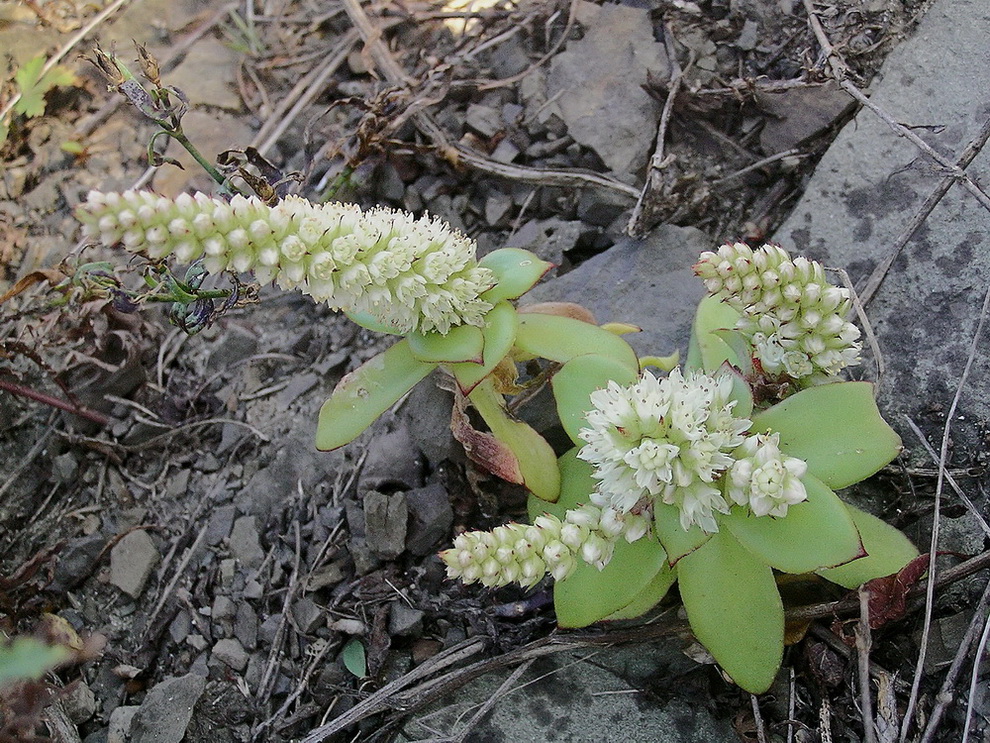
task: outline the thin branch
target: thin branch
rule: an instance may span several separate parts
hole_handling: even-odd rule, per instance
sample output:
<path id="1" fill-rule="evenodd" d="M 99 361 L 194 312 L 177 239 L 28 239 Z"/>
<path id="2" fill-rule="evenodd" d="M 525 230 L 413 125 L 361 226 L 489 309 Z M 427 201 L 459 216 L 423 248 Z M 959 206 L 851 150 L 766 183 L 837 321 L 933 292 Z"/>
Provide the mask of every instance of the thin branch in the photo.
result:
<path id="1" fill-rule="evenodd" d="M 872 639 L 869 621 L 869 606 L 870 592 L 862 585 L 858 591 L 860 614 L 855 633 L 857 661 L 860 689 L 860 711 L 864 726 L 864 743 L 875 743 L 876 739 L 872 700 L 870 674 L 870 663 L 869 658 L 872 645 Z"/>
<path id="2" fill-rule="evenodd" d="M 0 389 L 5 390 L 13 394 L 31 399 L 83 418 L 104 427 L 108 425 L 110 420 L 107 416 L 71 402 L 33 389 L 29 387 L 5 380 L 0 379 Z"/>

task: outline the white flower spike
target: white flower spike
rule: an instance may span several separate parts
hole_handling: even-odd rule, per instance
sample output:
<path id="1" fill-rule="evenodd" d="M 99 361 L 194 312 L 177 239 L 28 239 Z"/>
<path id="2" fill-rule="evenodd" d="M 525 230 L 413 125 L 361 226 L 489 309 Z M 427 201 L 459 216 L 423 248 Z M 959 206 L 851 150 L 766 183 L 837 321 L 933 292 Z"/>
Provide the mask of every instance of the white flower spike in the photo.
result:
<path id="1" fill-rule="evenodd" d="M 186 263 L 202 258 L 208 270 L 252 271 L 260 282 L 275 281 L 281 288 L 297 288 L 336 309 L 368 313 L 398 333 L 438 331 L 445 334 L 451 327 L 462 324 L 481 326 L 491 304 L 478 296 L 495 284 L 493 273 L 477 264 L 474 242 L 437 219 L 415 218 L 408 213 L 381 208 L 364 211 L 354 205 L 338 203 L 315 204 L 293 195 L 271 207 L 254 197 L 236 196 L 229 202 L 200 193 L 170 199 L 145 191 L 106 193 L 92 191 L 76 211 L 88 234 L 109 245 L 121 242 L 130 252 L 144 251 L 154 259 L 172 255 Z"/>
<path id="2" fill-rule="evenodd" d="M 850 290 L 830 284 L 820 263 L 799 256 L 793 259 L 780 247 L 767 244 L 755 251 L 743 243 L 722 245 L 717 252 L 703 252 L 694 269 L 712 295 L 716 295 L 743 315 L 736 327 L 754 347 L 754 356 L 766 372 L 800 379 L 818 375 L 835 376 L 843 367 L 859 364 L 860 330 L 844 319 L 851 305 Z"/>

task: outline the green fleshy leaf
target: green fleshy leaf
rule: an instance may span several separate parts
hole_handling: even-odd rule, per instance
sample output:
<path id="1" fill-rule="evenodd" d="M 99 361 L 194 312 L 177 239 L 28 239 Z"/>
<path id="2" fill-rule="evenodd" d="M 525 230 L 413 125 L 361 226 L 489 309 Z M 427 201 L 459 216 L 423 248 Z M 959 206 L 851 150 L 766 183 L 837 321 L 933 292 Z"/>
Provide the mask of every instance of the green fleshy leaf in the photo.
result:
<path id="1" fill-rule="evenodd" d="M 615 621 L 635 618 L 641 616 L 656 606 L 668 594 L 670 589 L 677 579 L 677 572 L 666 563 L 653 579 L 629 604 L 604 618 L 604 621 Z"/>
<path id="2" fill-rule="evenodd" d="M 530 523 L 545 512 L 562 519 L 568 509 L 574 508 L 590 503 L 592 494 L 595 490 L 598 482 L 593 476 L 594 468 L 591 464 L 576 457 L 581 447 L 574 447 L 557 459 L 557 467 L 560 478 L 560 496 L 555 502 L 549 503 L 532 495 L 528 498 L 527 506 Z"/>
<path id="3" fill-rule="evenodd" d="M 667 565 L 667 555 L 655 540 L 645 537 L 630 544 L 621 538 L 616 544 L 612 560 L 601 570 L 580 560 L 575 572 L 554 585 L 554 603 L 558 624 L 562 627 L 573 628 L 586 626 L 621 611 L 638 599 L 660 573 L 667 573 L 672 583 L 674 571 Z"/>
<path id="4" fill-rule="evenodd" d="M 754 694 L 763 693 L 769 688 L 781 664 L 784 638 L 784 617 L 782 603 L 771 568 L 742 546 L 729 531 L 723 530 L 715 535 L 701 548 L 681 559 L 677 566 L 679 588 L 693 633 L 733 680 L 743 689 Z"/>
<path id="5" fill-rule="evenodd" d="M 486 324 L 482 331 L 484 348 L 481 363 L 456 363 L 449 366 L 462 392 L 467 395 L 482 380 L 487 377 L 510 351 L 515 340 L 518 323 L 518 316 L 514 307 L 507 301 L 499 301 L 485 316 Z"/>
<path id="6" fill-rule="evenodd" d="M 351 321 L 360 326 L 374 332 L 393 335 L 403 335 L 393 327 L 387 325 L 367 311 L 360 311 L 344 310 L 343 312 Z"/>
<path id="7" fill-rule="evenodd" d="M 565 363 L 553 377 L 551 383 L 560 421 L 567 434 L 575 444 L 583 444 L 578 434 L 582 428 L 587 426 L 586 413 L 593 408 L 589 398 L 592 392 L 607 387 L 609 381 L 614 381 L 623 386 L 634 384 L 639 377 L 622 363 L 611 358 L 594 354 L 576 357 Z"/>
<path id="8" fill-rule="evenodd" d="M 734 328 L 740 316 L 736 311 L 714 296 L 707 296 L 699 303 L 694 321 L 685 366 L 686 370 L 701 370 L 712 371 L 721 366 L 724 361 L 728 361 L 735 366 L 739 366 L 739 359 L 732 349 L 715 331 Z"/>
<path id="9" fill-rule="evenodd" d="M 413 356 L 421 361 L 432 363 L 443 363 L 464 362 L 481 364 L 483 360 L 484 339 L 482 329 L 474 326 L 462 325 L 450 328 L 446 336 L 434 331 L 423 333 L 416 331 L 407 336 Z"/>
<path id="10" fill-rule="evenodd" d="M 551 502 L 557 501 L 560 493 L 560 476 L 555 453 L 543 437 L 527 424 L 511 417 L 505 407 L 504 398 L 494 390 L 492 382 L 490 378 L 481 382 L 468 396 L 474 406 L 489 427 L 493 436 L 507 448 L 517 460 L 517 468 L 523 485 L 538 498 Z"/>
<path id="11" fill-rule="evenodd" d="M 867 555 L 835 568 L 819 570 L 817 574 L 826 579 L 848 589 L 853 589 L 873 579 L 890 575 L 898 572 L 920 553 L 904 534 L 880 519 L 849 504 L 845 504 L 858 530 Z"/>
<path id="12" fill-rule="evenodd" d="M 736 368 L 745 376 L 751 376 L 753 372 L 752 349 L 751 345 L 744 335 L 739 331 L 734 329 L 720 329 L 712 331 L 713 335 L 722 340 L 731 350 L 738 363 L 730 364 Z M 729 364 L 728 359 L 722 364 Z"/>
<path id="13" fill-rule="evenodd" d="M 754 416 L 751 431 L 758 433 L 770 430 L 780 433 L 780 448 L 785 454 L 807 461 L 810 472 L 836 491 L 869 477 L 895 458 L 901 450 L 901 440 L 880 415 L 873 396 L 873 384 L 865 382 L 838 382 L 807 388 Z"/>
<path id="14" fill-rule="evenodd" d="M 639 377 L 639 363 L 633 348 L 620 337 L 591 324 L 567 317 L 536 313 L 524 313 L 519 315 L 519 326 L 515 346 L 528 354 L 564 364 L 577 356 L 592 354 L 608 357 L 624 365 Z"/>
<path id="15" fill-rule="evenodd" d="M 351 638 L 345 645 L 341 652 L 341 659 L 346 669 L 358 678 L 363 678 L 367 676 L 367 665 L 365 648 L 362 642 L 356 638 Z"/>
<path id="16" fill-rule="evenodd" d="M 67 647 L 49 645 L 36 638 L 30 637 L 17 637 L 7 643 L 0 642 L 0 686 L 13 681 L 38 680 L 45 674 L 70 658 L 73 654 Z"/>
<path id="17" fill-rule="evenodd" d="M 528 291 L 552 268 L 553 264 L 543 260 L 531 252 L 520 248 L 504 248 L 490 252 L 479 260 L 479 265 L 492 271 L 496 277 L 498 284 L 480 295 L 482 299 L 494 303 L 503 300 L 517 298 Z"/>
<path id="18" fill-rule="evenodd" d="M 666 591 L 639 611 L 638 606 L 647 601 L 646 593 L 652 589 L 654 596 L 665 580 L 668 588 L 676 577 L 667 564 L 666 554 L 656 541 L 645 537 L 631 544 L 621 539 L 617 542 L 612 560 L 602 571 L 580 560 L 574 574 L 554 585 L 554 599 L 558 622 L 562 627 L 583 627 L 626 609 L 637 611 L 628 616 L 637 616 L 652 607 Z M 531 521 L 544 512 L 563 519 L 567 511 L 589 503 L 597 482 L 592 476 L 594 467 L 576 457 L 579 450 L 577 446 L 560 457 L 558 464 L 561 478 L 560 497 L 556 503 L 549 504 L 532 497 L 527 501 Z"/>
<path id="19" fill-rule="evenodd" d="M 693 552 L 706 543 L 713 536 L 705 532 L 695 524 L 687 532 L 680 525 L 680 510 L 675 506 L 662 503 L 658 501 L 654 506 L 654 529 L 657 536 L 667 553 L 671 565 L 675 565 L 685 556 Z"/>
<path id="20" fill-rule="evenodd" d="M 740 371 L 725 361 L 716 373 L 728 375 L 732 381 L 732 389 L 728 398 L 736 403 L 732 410 L 734 416 L 740 418 L 747 418 L 752 415 L 754 408 L 754 401 L 752 389 Z"/>
<path id="21" fill-rule="evenodd" d="M 789 507 L 785 518 L 755 517 L 747 508 L 734 506 L 728 515 L 719 515 L 719 524 L 727 527 L 741 544 L 770 566 L 783 572 L 799 574 L 811 572 L 823 567 L 842 565 L 863 555 L 859 534 L 845 504 L 826 486 L 814 476 L 808 475 L 803 479 L 809 500 Z"/>
<path id="22" fill-rule="evenodd" d="M 342 378 L 320 411 L 316 435 L 316 448 L 324 451 L 338 448 L 355 439 L 383 413 L 431 372 L 438 365 L 420 361 L 413 356 L 407 340 L 402 340 Z"/>

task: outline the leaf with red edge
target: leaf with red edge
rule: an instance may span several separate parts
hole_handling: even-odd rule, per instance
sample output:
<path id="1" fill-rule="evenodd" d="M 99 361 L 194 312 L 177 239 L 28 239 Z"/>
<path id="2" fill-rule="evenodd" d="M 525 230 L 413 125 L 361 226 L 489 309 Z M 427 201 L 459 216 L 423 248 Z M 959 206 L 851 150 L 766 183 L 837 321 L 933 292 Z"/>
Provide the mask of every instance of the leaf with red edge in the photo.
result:
<path id="1" fill-rule="evenodd" d="M 929 562 L 929 554 L 921 554 L 910 562 L 897 573 L 892 575 L 873 579 L 864 585 L 869 592 L 869 622 L 871 629 L 876 629 L 888 623 L 902 618 L 906 613 L 906 601 L 908 592 L 928 570 Z"/>

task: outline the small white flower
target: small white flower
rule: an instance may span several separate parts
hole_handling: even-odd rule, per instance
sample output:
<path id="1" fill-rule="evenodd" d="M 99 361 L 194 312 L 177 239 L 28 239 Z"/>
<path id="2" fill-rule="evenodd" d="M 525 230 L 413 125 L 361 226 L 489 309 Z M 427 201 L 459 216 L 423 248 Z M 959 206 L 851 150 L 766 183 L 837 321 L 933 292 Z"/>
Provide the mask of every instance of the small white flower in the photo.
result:
<path id="1" fill-rule="evenodd" d="M 779 433 L 752 435 L 735 451 L 736 461 L 727 475 L 726 494 L 730 500 L 739 505 L 748 506 L 755 516 L 767 516 L 782 517 L 786 515 L 788 507 L 807 499 L 807 492 L 801 479 L 807 472 L 807 462 L 783 454 L 779 447 Z"/>
<path id="2" fill-rule="evenodd" d="M 751 421 L 732 415 L 731 381 L 727 376 L 712 377 L 699 372 L 684 375 L 675 368 L 666 378 L 658 379 L 647 372 L 633 385 L 624 388 L 614 382 L 591 394 L 592 410 L 586 415 L 588 426 L 578 434 L 586 443 L 577 456 L 595 466 L 594 477 L 599 481 L 591 502 L 627 514 L 642 501 L 646 503 L 660 502 L 679 507 L 684 530 L 696 524 L 708 532 L 719 531 L 713 512 L 729 512 L 716 481 L 734 462 L 732 452 L 743 443 Z"/>

